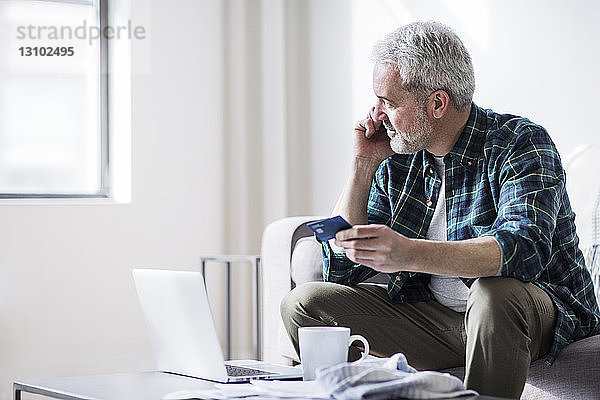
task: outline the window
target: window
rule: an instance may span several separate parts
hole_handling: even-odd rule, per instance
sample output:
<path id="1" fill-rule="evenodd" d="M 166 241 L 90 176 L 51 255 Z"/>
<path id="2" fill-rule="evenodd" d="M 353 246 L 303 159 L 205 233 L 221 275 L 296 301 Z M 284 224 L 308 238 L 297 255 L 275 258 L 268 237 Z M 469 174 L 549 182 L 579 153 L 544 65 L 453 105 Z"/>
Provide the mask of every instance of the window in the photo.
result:
<path id="1" fill-rule="evenodd" d="M 109 192 L 108 155 L 108 53 L 106 36 L 99 33 L 107 24 L 106 0 L 6 0 L 0 2 L 0 198 L 107 197 Z"/>

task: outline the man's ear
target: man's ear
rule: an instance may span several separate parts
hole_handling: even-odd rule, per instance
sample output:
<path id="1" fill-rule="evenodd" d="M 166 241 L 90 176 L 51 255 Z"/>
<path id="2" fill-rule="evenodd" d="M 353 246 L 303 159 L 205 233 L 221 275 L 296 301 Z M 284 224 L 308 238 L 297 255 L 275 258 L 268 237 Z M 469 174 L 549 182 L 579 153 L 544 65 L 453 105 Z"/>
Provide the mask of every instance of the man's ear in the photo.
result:
<path id="1" fill-rule="evenodd" d="M 450 104 L 450 99 L 447 93 L 443 90 L 438 90 L 434 92 L 429 96 L 430 107 L 433 117 L 437 119 L 441 119 L 447 111 Z"/>

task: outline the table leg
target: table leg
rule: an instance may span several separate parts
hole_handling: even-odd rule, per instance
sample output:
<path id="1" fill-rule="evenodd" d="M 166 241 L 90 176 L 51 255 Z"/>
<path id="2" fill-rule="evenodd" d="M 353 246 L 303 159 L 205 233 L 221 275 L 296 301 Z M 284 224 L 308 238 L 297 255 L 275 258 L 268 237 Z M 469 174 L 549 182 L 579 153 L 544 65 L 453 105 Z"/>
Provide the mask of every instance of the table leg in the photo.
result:
<path id="1" fill-rule="evenodd" d="M 260 358 L 259 349 L 259 323 L 258 319 L 259 314 L 258 293 L 259 293 L 258 288 L 259 277 L 258 276 L 259 269 L 258 263 L 260 259 L 256 258 L 253 263 L 252 280 L 252 290 L 253 312 L 253 335 L 254 355 L 257 360 Z"/>
<path id="2" fill-rule="evenodd" d="M 226 262 L 226 275 L 225 279 L 226 293 L 226 353 L 227 351 L 226 360 L 231 359 L 231 293 L 230 295 L 231 287 L 231 262 Z"/>
<path id="3" fill-rule="evenodd" d="M 260 272 L 259 268 L 260 256 L 251 256 L 240 258 L 240 256 L 215 256 L 211 257 L 201 257 L 201 272 L 206 284 L 206 263 L 209 261 L 225 262 L 225 287 L 226 291 L 225 308 L 225 330 L 225 345 L 223 350 L 225 359 L 231 359 L 232 354 L 231 335 L 232 326 L 231 315 L 231 262 L 247 262 L 252 264 L 252 286 L 253 346 L 254 355 L 256 359 L 260 359 L 261 352 L 260 345 L 260 324 L 259 320 L 260 312 L 259 296 Z"/>

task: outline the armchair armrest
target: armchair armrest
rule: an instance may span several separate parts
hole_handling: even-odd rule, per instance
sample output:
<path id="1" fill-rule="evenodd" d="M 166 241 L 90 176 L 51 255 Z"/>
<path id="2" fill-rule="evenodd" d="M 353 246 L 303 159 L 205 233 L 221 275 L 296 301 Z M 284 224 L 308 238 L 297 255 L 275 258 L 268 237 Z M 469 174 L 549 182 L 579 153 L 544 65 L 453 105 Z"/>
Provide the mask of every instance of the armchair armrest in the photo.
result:
<path id="1" fill-rule="evenodd" d="M 261 346 L 263 360 L 270 362 L 287 364 L 290 360 L 281 355 L 280 344 L 280 334 L 284 329 L 280 314 L 280 304 L 282 299 L 292 288 L 291 269 L 290 271 L 292 251 L 296 243 L 307 232 L 297 232 L 298 227 L 305 223 L 324 218 L 317 216 L 286 217 L 276 221 L 267 226 L 262 236 L 261 257 Z"/>

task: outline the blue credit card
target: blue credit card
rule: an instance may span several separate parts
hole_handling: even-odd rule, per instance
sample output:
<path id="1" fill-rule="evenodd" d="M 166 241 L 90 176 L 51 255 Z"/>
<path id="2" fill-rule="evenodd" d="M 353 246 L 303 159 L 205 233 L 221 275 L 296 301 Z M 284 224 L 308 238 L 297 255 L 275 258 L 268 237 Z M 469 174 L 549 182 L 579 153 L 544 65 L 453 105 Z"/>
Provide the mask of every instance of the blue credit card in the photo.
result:
<path id="1" fill-rule="evenodd" d="M 340 216 L 329 218 L 321 220 L 307 224 L 307 225 L 316 235 L 319 240 L 323 241 L 327 241 L 335 237 L 336 233 L 342 230 L 351 228 L 350 224 Z"/>

